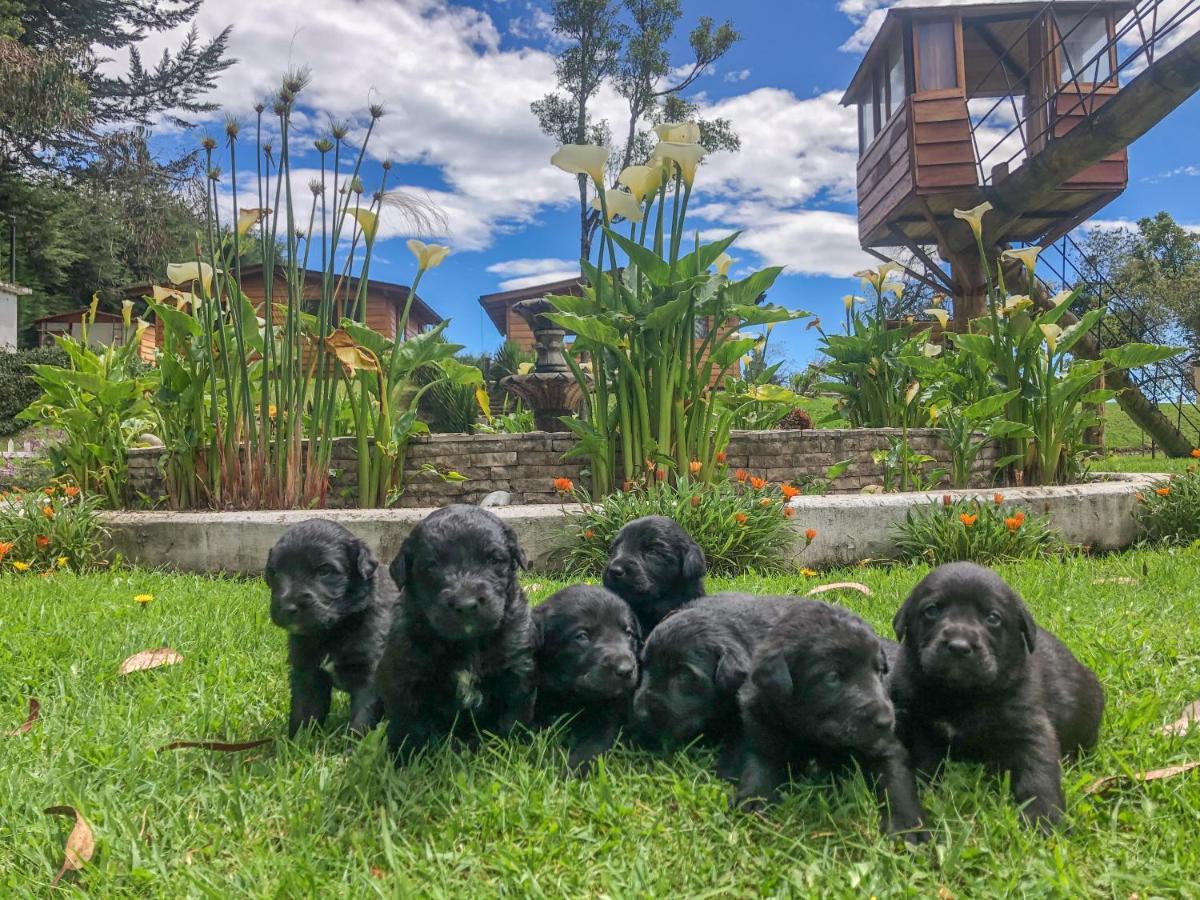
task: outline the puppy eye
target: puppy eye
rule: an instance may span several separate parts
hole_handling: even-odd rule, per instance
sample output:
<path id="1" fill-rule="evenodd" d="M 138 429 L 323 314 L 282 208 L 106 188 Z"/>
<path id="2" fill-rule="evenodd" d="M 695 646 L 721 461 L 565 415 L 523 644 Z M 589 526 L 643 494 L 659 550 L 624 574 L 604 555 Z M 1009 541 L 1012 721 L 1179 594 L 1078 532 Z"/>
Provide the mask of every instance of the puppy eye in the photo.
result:
<path id="1" fill-rule="evenodd" d="M 992 627 L 997 627 L 1001 625 L 1003 620 L 1000 614 L 994 610 L 990 610 L 985 618 L 985 623 Z"/>
<path id="2" fill-rule="evenodd" d="M 317 575 L 324 577 L 334 576 L 339 574 L 335 567 L 325 564 L 327 565 L 322 565 L 317 568 Z"/>
<path id="3" fill-rule="evenodd" d="M 573 636 L 573 640 L 578 643 L 588 643 L 590 639 L 589 633 L 585 630 L 580 629 Z"/>
<path id="4" fill-rule="evenodd" d="M 938 604 L 931 604 L 923 609 L 923 614 L 926 619 L 933 620 L 937 619 L 940 615 L 941 609 Z"/>

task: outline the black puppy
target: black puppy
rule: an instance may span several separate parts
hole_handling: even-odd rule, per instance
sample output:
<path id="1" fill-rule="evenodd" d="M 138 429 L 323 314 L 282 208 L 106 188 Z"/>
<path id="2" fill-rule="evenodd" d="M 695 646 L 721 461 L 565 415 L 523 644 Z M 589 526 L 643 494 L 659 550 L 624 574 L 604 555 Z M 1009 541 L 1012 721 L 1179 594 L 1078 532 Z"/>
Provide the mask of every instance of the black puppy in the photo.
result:
<path id="1" fill-rule="evenodd" d="M 662 516 L 647 516 L 628 523 L 620 529 L 612 545 L 603 578 L 604 586 L 624 599 L 636 613 L 643 636 L 648 634 L 668 613 L 689 601 L 704 595 L 705 557 L 699 545 L 672 519 Z"/>
<path id="2" fill-rule="evenodd" d="M 488 510 L 468 505 L 454 505 L 432 512 L 406 539 L 389 569 L 402 595 L 376 678 L 388 718 L 388 740 L 391 750 L 407 757 L 438 739 L 456 736 L 472 742 L 482 731 L 502 735 L 531 720 L 535 686 L 532 630 L 528 603 L 518 581 L 518 572 L 528 566 L 513 529 Z"/>
<path id="3" fill-rule="evenodd" d="M 270 617 L 275 624 L 288 630 L 291 691 L 290 737 L 307 723 L 323 724 L 329 711 L 334 684 L 351 695 L 350 729 L 358 733 L 377 725 L 383 709 L 374 687 L 374 674 L 392 618 L 397 592 L 386 572 L 377 571 L 377 562 L 367 545 L 340 525 L 329 520 L 309 519 L 290 527 L 269 552 L 264 577 L 271 590 Z"/>
<path id="4" fill-rule="evenodd" d="M 557 592 L 533 610 L 538 681 L 534 723 L 544 728 L 564 716 L 573 716 L 568 724 L 569 745 L 568 768 L 587 771 L 596 757 L 610 749 L 628 719 L 633 692 L 637 684 L 637 654 L 639 636 L 636 618 L 623 600 L 604 588 L 579 584 Z"/>
<path id="5" fill-rule="evenodd" d="M 647 639 L 642 656 L 642 680 L 634 699 L 635 731 L 642 742 L 652 745 L 685 744 L 701 736 L 721 749 L 717 774 L 732 781 L 740 770 L 741 720 L 737 700 L 738 691 L 749 672 L 753 650 L 793 601 L 788 598 L 737 594 L 720 594 L 695 600 L 663 620 Z"/>
<path id="6" fill-rule="evenodd" d="M 1018 594 L 991 570 L 961 561 L 936 568 L 918 584 L 896 615 L 893 625 L 903 647 L 893 675 L 892 692 L 897 711 L 898 731 L 919 771 L 932 774 L 946 757 L 980 762 L 1011 774 L 1012 790 L 1026 817 L 1046 831 L 1060 820 L 1064 807 L 1060 760 L 1096 745 L 1104 704 L 1104 693 L 1094 673 L 1080 663 L 1057 638 L 1037 626 Z"/>
<path id="7" fill-rule="evenodd" d="M 868 624 L 848 610 L 813 600 L 795 599 L 756 649 L 750 673 L 740 692 L 745 744 L 743 765 L 735 804 L 755 809 L 774 801 L 789 772 L 814 763 L 821 769 L 835 772 L 857 765 L 873 784 L 881 804 L 884 833 L 902 833 L 910 841 L 926 840 L 915 780 L 906 751 L 894 732 L 895 717 L 886 679 L 888 668 L 886 648 Z"/>

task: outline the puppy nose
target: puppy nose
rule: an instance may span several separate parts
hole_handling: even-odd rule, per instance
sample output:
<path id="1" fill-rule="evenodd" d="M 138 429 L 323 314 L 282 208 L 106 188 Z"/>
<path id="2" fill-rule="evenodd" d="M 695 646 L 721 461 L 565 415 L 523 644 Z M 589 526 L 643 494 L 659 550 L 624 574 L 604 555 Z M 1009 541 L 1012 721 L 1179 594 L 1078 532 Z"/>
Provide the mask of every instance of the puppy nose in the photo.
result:
<path id="1" fill-rule="evenodd" d="M 609 572 L 614 576 L 618 578 L 623 577 L 626 572 L 626 567 L 624 562 L 620 560 L 615 560 L 609 563 L 608 568 Z"/>
<path id="2" fill-rule="evenodd" d="M 468 594 L 466 595 L 458 595 L 450 599 L 449 605 L 451 609 L 460 614 L 466 614 L 474 611 L 480 604 L 479 598 L 473 595 Z"/>
<path id="3" fill-rule="evenodd" d="M 963 638 L 952 638 L 946 643 L 947 650 L 956 656 L 964 657 L 972 654 L 973 648 L 969 641 Z"/>
<path id="4" fill-rule="evenodd" d="M 881 732 L 887 732 L 892 730 L 895 722 L 894 714 L 889 710 L 880 710 L 875 716 L 872 722 L 875 729 Z"/>
<path id="5" fill-rule="evenodd" d="M 608 660 L 608 665 L 615 675 L 621 678 L 629 678 L 635 672 L 635 664 L 633 660 L 627 656 L 623 656 Z"/>

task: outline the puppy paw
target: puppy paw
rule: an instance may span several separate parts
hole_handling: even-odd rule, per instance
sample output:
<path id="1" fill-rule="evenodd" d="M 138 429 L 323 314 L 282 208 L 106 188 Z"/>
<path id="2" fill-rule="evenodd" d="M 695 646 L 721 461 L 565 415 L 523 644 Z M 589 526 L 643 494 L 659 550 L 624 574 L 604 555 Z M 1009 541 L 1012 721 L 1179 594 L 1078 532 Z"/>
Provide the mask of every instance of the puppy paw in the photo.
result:
<path id="1" fill-rule="evenodd" d="M 748 796 L 744 796 L 737 794 L 732 797 L 730 801 L 729 807 L 731 811 L 739 811 L 751 814 L 760 814 L 764 812 L 770 804 L 766 798 L 752 795 Z"/>

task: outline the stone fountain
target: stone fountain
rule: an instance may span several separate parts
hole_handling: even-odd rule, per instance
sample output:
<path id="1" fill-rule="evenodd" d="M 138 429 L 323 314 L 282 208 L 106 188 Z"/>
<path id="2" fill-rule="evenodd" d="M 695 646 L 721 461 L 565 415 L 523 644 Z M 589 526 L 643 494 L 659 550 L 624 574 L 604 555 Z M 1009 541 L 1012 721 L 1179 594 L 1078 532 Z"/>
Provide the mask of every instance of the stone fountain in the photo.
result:
<path id="1" fill-rule="evenodd" d="M 544 297 L 521 301 L 513 305 L 513 310 L 529 324 L 535 339 L 536 360 L 532 373 L 507 376 L 499 382 L 506 391 L 522 400 L 533 412 L 536 429 L 547 432 L 563 432 L 568 430 L 559 418 L 572 415 L 581 400 L 581 391 L 564 357 L 565 330 L 546 318 L 544 314 L 556 311 L 552 303 Z"/>

